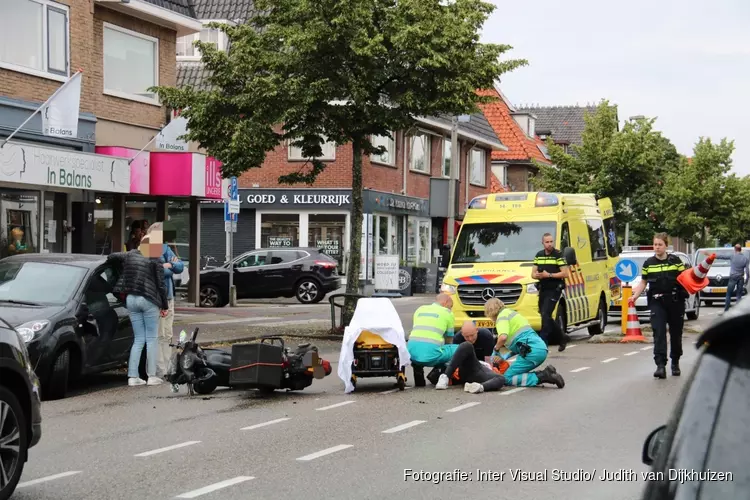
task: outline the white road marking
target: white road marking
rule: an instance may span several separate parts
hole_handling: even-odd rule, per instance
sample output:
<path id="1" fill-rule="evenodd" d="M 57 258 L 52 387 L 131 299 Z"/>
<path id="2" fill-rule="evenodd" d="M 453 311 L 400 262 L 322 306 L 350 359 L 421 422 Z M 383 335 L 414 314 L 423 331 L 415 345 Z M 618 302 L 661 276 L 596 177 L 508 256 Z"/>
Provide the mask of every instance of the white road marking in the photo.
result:
<path id="1" fill-rule="evenodd" d="M 248 317 L 246 318 L 240 318 L 220 320 L 206 321 L 193 321 L 193 323 L 204 325 L 221 325 L 226 324 L 247 323 L 251 323 L 264 321 L 277 320 L 282 318 L 280 317 Z"/>
<path id="2" fill-rule="evenodd" d="M 614 357 L 613 358 L 609 358 L 605 360 L 602 361 L 602 363 L 608 363 L 618 359 L 619 358 Z"/>
<path id="3" fill-rule="evenodd" d="M 162 448 L 149 451 L 134 455 L 136 457 L 145 457 L 177 449 L 196 444 L 200 443 L 202 441 L 190 441 Z"/>
<path id="4" fill-rule="evenodd" d="M 239 430 L 251 430 L 282 422 L 290 420 L 290 418 L 281 418 L 274 420 L 242 428 Z"/>
<path id="5" fill-rule="evenodd" d="M 580 368 L 576 368 L 578 369 L 571 370 L 571 373 L 576 373 L 584 371 L 590 369 L 590 367 L 582 367 Z"/>
<path id="6" fill-rule="evenodd" d="M 526 387 L 519 387 L 506 391 L 500 393 L 501 396 L 506 396 L 522 391 L 526 389 Z"/>
<path id="7" fill-rule="evenodd" d="M 318 411 L 323 411 L 346 405 L 351 404 L 355 402 L 354 400 L 350 400 L 339 403 L 338 403 L 328 406 L 315 409 Z"/>
<path id="8" fill-rule="evenodd" d="M 473 402 L 462 405 L 445 411 L 447 412 L 456 412 L 461 411 L 468 408 L 481 404 L 480 402 Z"/>
<path id="9" fill-rule="evenodd" d="M 577 344 L 570 344 L 572 345 L 567 345 L 566 348 L 567 349 L 573 348 L 577 346 Z"/>
<path id="10" fill-rule="evenodd" d="M 421 424 L 427 422 L 420 420 L 416 420 L 382 431 L 382 433 L 395 433 Z"/>
<path id="11" fill-rule="evenodd" d="M 396 392 L 397 392 L 400 390 L 397 388 L 393 389 L 392 389 L 380 392 L 380 394 L 390 394 Z M 407 386 L 406 385 L 405 390 L 411 389 L 411 386 Z"/>
<path id="12" fill-rule="evenodd" d="M 66 472 L 33 480 L 17 484 L 17 488 L 21 488 L 31 486 L 42 483 L 75 475 L 80 473 L 83 471 L 70 471 Z"/>
<path id="13" fill-rule="evenodd" d="M 175 498 L 182 498 L 189 499 L 198 497 L 214 491 L 238 484 L 244 482 L 254 479 L 254 477 L 242 476 L 220 482 L 179 495 Z"/>
<path id="14" fill-rule="evenodd" d="M 638 354 L 639 351 L 631 351 L 633 352 L 629 352 L 624 354 L 625 356 L 629 356 L 633 355 Z"/>
<path id="15" fill-rule="evenodd" d="M 322 450 L 305 456 L 297 458 L 296 460 L 301 461 L 308 461 L 312 460 L 346 449 L 353 447 L 353 445 L 338 445 L 333 447 Z"/>
<path id="16" fill-rule="evenodd" d="M 644 351 L 649 350 L 653 348 L 653 345 L 648 346 L 640 349 L 642 350 L 640 351 Z"/>

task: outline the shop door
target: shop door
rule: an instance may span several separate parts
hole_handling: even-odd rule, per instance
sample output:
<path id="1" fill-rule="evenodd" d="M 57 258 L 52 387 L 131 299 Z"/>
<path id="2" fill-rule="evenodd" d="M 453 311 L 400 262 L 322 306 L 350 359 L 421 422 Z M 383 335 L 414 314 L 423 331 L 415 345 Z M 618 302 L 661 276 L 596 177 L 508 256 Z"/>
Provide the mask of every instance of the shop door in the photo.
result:
<path id="1" fill-rule="evenodd" d="M 51 253 L 66 253 L 66 244 L 65 240 L 66 232 L 63 224 L 67 219 L 67 195 L 64 193 L 58 193 L 46 192 L 44 196 L 44 251 Z M 90 237 L 94 235 L 81 235 L 81 237 Z"/>
<path id="2" fill-rule="evenodd" d="M 346 223 L 346 215 L 342 214 L 310 214 L 308 221 L 308 245 L 317 248 L 334 259 L 338 262 L 338 272 L 343 273 L 344 238 Z M 361 249 L 364 252 L 366 248 Z"/>

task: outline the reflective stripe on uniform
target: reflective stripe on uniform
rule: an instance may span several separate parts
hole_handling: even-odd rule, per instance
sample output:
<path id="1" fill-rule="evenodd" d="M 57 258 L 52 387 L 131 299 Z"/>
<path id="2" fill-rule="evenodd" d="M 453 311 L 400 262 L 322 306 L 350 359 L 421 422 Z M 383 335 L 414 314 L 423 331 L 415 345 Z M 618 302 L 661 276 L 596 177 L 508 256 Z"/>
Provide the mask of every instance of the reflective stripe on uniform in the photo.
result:
<path id="1" fill-rule="evenodd" d="M 431 317 L 438 318 L 440 317 L 439 314 L 435 313 L 422 312 L 417 314 L 418 317 Z"/>
<path id="2" fill-rule="evenodd" d="M 410 335 L 410 339 L 433 343 L 439 345 L 444 345 L 444 336 L 452 334 L 454 319 L 453 314 L 447 309 L 435 303 L 429 305 L 425 305 L 418 308 L 414 315 L 413 327 Z"/>
<path id="3" fill-rule="evenodd" d="M 416 335 L 415 335 L 413 331 L 410 336 L 409 341 L 413 340 L 416 341 L 433 344 L 441 346 L 445 343 L 443 340 L 438 341 L 435 339 L 427 337 L 423 337 Z"/>

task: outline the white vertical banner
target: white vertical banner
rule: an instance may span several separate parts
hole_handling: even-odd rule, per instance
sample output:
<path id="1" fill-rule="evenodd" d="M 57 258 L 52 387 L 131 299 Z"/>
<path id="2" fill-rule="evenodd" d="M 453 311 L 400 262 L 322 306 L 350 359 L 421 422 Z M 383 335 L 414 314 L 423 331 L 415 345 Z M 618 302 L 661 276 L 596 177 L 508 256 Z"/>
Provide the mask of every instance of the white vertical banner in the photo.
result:
<path id="1" fill-rule="evenodd" d="M 46 136 L 68 138 L 76 138 L 78 127 L 80 103 L 82 72 L 77 72 L 55 93 L 41 109 L 43 134 Z"/>
<path id="2" fill-rule="evenodd" d="M 172 151 L 188 152 L 188 142 L 179 138 L 187 133 L 187 127 L 188 123 L 187 119 L 182 116 L 174 113 L 173 117 L 167 126 L 163 128 L 156 138 L 157 148 Z"/>

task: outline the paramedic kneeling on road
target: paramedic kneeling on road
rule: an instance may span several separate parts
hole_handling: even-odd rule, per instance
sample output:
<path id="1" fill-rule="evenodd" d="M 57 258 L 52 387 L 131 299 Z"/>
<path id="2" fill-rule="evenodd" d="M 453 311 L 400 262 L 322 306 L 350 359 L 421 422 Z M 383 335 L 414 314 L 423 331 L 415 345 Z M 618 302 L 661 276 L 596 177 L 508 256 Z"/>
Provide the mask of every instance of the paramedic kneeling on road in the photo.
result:
<path id="1" fill-rule="evenodd" d="M 415 386 L 420 387 L 425 386 L 424 367 L 442 368 L 449 361 L 459 346 L 446 342 L 446 337 L 452 341 L 454 334 L 454 317 L 451 311 L 453 305 L 451 297 L 445 294 L 439 294 L 433 304 L 420 306 L 415 313 L 413 320 L 413 327 L 408 340 L 407 346 L 411 359 L 415 382 Z M 432 384 L 437 381 L 431 380 Z"/>
<path id="2" fill-rule="evenodd" d="M 506 359 L 516 354 L 520 355 L 504 374 L 506 385 L 529 387 L 549 383 L 555 384 L 559 388 L 563 388 L 565 384 L 564 380 L 552 365 L 548 365 L 544 370 L 532 372 L 531 370 L 538 367 L 546 360 L 548 353 L 548 346 L 531 327 L 527 320 L 521 314 L 505 307 L 502 301 L 496 298 L 492 298 L 485 303 L 485 316 L 495 321 L 495 328 L 498 335 L 494 355 L 505 345 L 511 354 L 502 358 Z"/>

